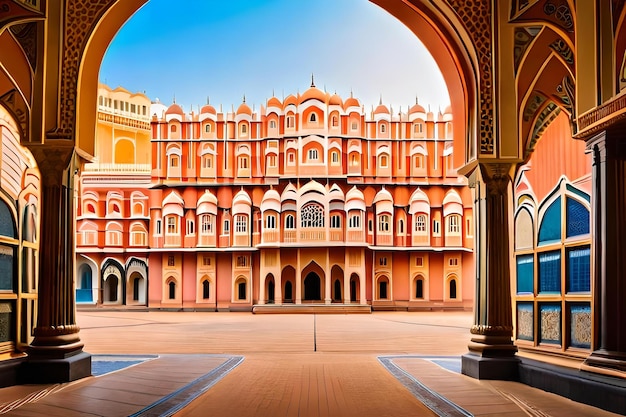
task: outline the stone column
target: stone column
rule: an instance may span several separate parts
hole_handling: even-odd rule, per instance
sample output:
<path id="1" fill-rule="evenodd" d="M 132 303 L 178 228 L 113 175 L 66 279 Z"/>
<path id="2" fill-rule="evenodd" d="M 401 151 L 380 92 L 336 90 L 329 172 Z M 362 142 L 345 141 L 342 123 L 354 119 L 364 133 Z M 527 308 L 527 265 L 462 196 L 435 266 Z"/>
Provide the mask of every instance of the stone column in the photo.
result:
<path id="1" fill-rule="evenodd" d="M 67 143 L 58 139 L 53 146 L 35 146 L 30 148 L 37 162 L 41 173 L 42 186 L 40 238 L 38 318 L 33 340 L 28 350 L 29 359 L 25 366 L 25 374 L 26 382 L 46 383 L 53 382 L 67 382 L 91 375 L 91 356 L 82 350 L 83 346 L 79 336 L 79 328 L 76 322 L 76 313 L 74 277 L 74 230 L 73 191 L 69 184 L 73 184 L 74 172 L 74 164 L 69 164 L 74 155 L 73 142 Z"/>
<path id="2" fill-rule="evenodd" d="M 626 245 L 624 238 L 626 231 L 626 138 L 617 132 L 605 131 L 587 140 L 587 149 L 591 151 L 593 156 L 592 169 L 592 220 L 591 225 L 592 247 L 592 270 L 594 322 L 594 351 L 586 360 L 584 365 L 596 370 L 600 367 L 615 370 L 626 371 L 626 338 L 623 333 L 626 326 L 626 264 L 624 260 Z"/>
<path id="3" fill-rule="evenodd" d="M 475 309 L 474 324 L 471 329 L 471 340 L 468 346 L 469 352 L 462 357 L 462 373 L 480 379 L 517 379 L 518 360 L 515 356 L 517 349 L 512 340 L 513 335 L 510 272 L 510 252 L 509 203 L 511 199 L 511 181 L 510 172 L 514 166 L 510 164 L 480 164 L 473 175 L 474 189 L 474 216 L 476 220 L 477 230 L 475 236 L 476 278 Z"/>
<path id="4" fill-rule="evenodd" d="M 295 277 L 295 304 L 302 304 L 302 285 L 301 260 L 300 249 L 297 249 L 297 257 Z"/>
<path id="5" fill-rule="evenodd" d="M 330 265 L 330 257 L 329 255 L 330 249 L 326 249 L 326 254 L 325 277 L 325 285 L 324 300 L 325 304 L 332 304 L 332 284 L 333 286 Z"/>

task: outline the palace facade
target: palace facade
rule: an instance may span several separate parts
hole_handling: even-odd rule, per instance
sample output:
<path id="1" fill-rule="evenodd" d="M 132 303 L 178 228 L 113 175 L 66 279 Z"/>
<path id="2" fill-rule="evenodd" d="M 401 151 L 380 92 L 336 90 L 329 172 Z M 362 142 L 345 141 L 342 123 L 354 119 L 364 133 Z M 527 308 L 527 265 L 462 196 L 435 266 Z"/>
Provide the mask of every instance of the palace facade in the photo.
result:
<path id="1" fill-rule="evenodd" d="M 98 103 L 97 163 L 86 164 L 80 176 L 77 203 L 77 301 L 88 304 L 138 306 L 166 309 L 263 311 L 263 305 L 277 306 L 307 304 L 352 307 L 352 311 L 376 309 L 472 309 L 474 286 L 472 199 L 465 179 L 457 177 L 452 164 L 452 115 L 449 108 L 433 114 L 417 103 L 397 113 L 381 103 L 367 112 L 355 97 L 344 98 L 318 90 L 313 84 L 303 93 L 280 100 L 274 96 L 256 111 L 244 103 L 227 113 L 208 104 L 188 113 L 177 104 L 150 103 L 146 96 L 100 85 Z"/>

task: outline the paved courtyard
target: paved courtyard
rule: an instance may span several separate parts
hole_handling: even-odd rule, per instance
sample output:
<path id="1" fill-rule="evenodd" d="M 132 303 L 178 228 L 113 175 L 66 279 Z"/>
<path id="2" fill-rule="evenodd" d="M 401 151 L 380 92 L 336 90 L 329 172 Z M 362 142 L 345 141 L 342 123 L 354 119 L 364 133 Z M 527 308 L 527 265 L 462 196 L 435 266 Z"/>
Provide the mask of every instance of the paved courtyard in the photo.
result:
<path id="1" fill-rule="evenodd" d="M 68 384 L 11 387 L 0 390 L 0 414 L 15 416 L 154 416 L 167 415 L 190 416 L 333 416 L 343 417 L 448 415 L 453 416 L 607 416 L 612 414 L 516 383 L 497 381 L 477 381 L 459 374 L 459 356 L 466 352 L 472 316 L 469 312 L 377 312 L 372 314 L 334 315 L 319 314 L 257 315 L 246 313 L 134 312 L 91 310 L 77 313 L 85 350 L 93 354 L 94 370 L 101 369 L 104 374 Z M 116 368 L 119 363 L 131 366 Z"/>

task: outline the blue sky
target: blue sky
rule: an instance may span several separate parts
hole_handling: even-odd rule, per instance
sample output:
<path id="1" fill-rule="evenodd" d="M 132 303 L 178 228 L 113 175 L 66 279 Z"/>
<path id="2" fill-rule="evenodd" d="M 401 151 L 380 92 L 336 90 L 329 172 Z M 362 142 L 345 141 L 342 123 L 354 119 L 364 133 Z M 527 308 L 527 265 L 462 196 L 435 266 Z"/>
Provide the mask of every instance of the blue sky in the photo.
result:
<path id="1" fill-rule="evenodd" d="M 281 99 L 292 93 L 303 93 L 310 85 L 313 73 L 316 86 L 346 98 L 352 92 L 368 110 L 382 98 L 384 104 L 392 105 L 395 112 L 415 103 L 416 95 L 422 105 L 431 105 L 434 110 L 449 104 L 447 89 L 434 60 L 414 34 L 387 12 L 366 0 L 185 0 L 151 0 L 123 26 L 109 47 L 101 67 L 100 80 L 113 88 L 121 86 L 131 91 L 143 91 L 153 100 L 158 98 L 167 105 L 174 99 L 187 111 L 209 101 L 216 107 L 223 103 L 224 111 L 240 104 L 244 95 L 248 104 L 258 107 L 274 94 Z"/>

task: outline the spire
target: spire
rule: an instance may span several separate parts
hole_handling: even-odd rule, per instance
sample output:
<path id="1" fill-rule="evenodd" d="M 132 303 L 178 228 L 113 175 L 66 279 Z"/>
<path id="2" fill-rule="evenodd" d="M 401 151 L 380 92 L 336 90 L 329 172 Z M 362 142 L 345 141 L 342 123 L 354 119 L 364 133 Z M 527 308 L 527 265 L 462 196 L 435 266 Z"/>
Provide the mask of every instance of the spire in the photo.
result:
<path id="1" fill-rule="evenodd" d="M 380 94 L 379 105 L 382 105 L 382 93 Z"/>
<path id="2" fill-rule="evenodd" d="M 176 104 L 176 96 L 174 93 L 173 98 L 173 103 Z"/>
<path id="3" fill-rule="evenodd" d="M 416 105 L 419 104 L 418 101 L 418 96 L 416 95 L 415 99 L 415 103 Z"/>
<path id="4" fill-rule="evenodd" d="M 210 103 L 210 98 L 207 94 L 207 99 L 206 104 L 209 105 Z"/>
<path id="5" fill-rule="evenodd" d="M 314 75 L 312 72 L 311 77 L 311 86 L 312 88 L 315 87 L 314 79 Z"/>
<path id="6" fill-rule="evenodd" d="M 247 102 L 246 101 L 246 97 L 244 93 L 243 98 L 243 103 Z"/>

